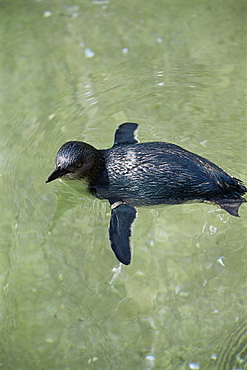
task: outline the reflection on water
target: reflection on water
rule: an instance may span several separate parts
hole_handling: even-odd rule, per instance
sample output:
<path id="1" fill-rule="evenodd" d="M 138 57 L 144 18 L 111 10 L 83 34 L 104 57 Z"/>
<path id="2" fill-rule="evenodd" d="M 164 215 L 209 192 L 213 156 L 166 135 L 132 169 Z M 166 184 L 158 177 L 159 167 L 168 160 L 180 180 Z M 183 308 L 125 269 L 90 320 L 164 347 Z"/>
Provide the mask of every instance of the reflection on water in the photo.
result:
<path id="1" fill-rule="evenodd" d="M 223 369 L 224 362 L 244 359 L 245 321 L 231 332 L 228 341 L 224 333 L 234 320 L 246 311 L 246 206 L 241 206 L 241 219 L 234 219 L 214 206 L 201 204 L 139 208 L 133 231 L 133 263 L 128 268 L 119 266 L 110 250 L 107 232 L 110 210 L 107 203 L 88 196 L 83 187 L 58 182 L 48 187 L 45 181 L 53 166 L 56 150 L 67 140 L 83 140 L 101 149 L 111 147 L 116 126 L 125 121 L 133 121 L 142 125 L 138 135 L 140 141 L 169 141 L 182 146 L 217 163 L 232 175 L 247 181 L 244 153 L 246 149 L 245 106 L 245 3 L 227 0 L 223 3 L 199 2 L 140 2 L 84 1 L 78 0 L 74 6 L 62 1 L 2 2 L 0 15 L 2 35 L 0 109 L 1 121 L 0 152 L 1 216 L 0 280 L 2 288 L 0 298 L 0 361 L 4 369 L 171 369 L 205 368 L 209 364 Z M 245 362 L 232 362 L 233 366 L 246 366 Z M 215 352 L 217 360 L 210 358 Z"/>

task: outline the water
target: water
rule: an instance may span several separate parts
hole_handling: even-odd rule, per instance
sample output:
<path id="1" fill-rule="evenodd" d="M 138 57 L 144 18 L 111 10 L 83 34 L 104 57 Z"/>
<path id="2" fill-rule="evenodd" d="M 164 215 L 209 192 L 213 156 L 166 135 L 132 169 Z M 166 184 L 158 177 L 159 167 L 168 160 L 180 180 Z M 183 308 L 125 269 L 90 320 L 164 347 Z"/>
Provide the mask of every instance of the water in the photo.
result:
<path id="1" fill-rule="evenodd" d="M 216 362 L 214 356 L 236 322 L 246 311 L 246 253 L 247 213 L 245 204 L 240 209 L 241 218 L 234 218 L 212 205 L 196 204 L 139 208 L 132 235 L 133 259 L 131 266 L 120 268 L 109 246 L 107 231 L 110 213 L 108 203 L 89 197 L 83 189 L 58 182 L 44 184 L 53 167 L 56 151 L 66 140 L 83 140 L 99 148 L 111 147 L 116 126 L 125 121 L 139 122 L 138 139 L 143 142 L 157 140 L 173 142 L 210 159 L 231 174 L 247 182 L 246 151 L 246 102 L 244 96 L 246 81 L 246 3 L 242 1 L 173 2 L 165 1 L 142 2 L 78 1 L 74 3 L 51 1 L 0 2 L 1 34 L 1 135 L 0 180 L 1 184 L 0 313 L 0 361 L 3 369 L 167 369 L 212 368 Z"/>

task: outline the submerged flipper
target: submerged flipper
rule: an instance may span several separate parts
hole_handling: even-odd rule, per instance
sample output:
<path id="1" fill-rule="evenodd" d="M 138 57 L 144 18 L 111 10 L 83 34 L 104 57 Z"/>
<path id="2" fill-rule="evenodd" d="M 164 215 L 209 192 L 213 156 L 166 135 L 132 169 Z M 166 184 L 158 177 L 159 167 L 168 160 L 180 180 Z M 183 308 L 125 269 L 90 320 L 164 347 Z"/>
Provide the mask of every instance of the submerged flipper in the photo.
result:
<path id="1" fill-rule="evenodd" d="M 226 211 L 231 215 L 238 217 L 239 217 L 238 210 L 242 203 L 247 201 L 246 200 L 246 199 L 240 196 L 239 196 L 235 198 L 223 197 L 217 197 L 210 199 L 210 202 L 214 203 Z"/>
<path id="2" fill-rule="evenodd" d="M 130 238 L 131 232 L 131 226 L 136 216 L 136 211 L 134 207 L 128 204 L 120 202 L 116 202 L 111 205 L 112 210 L 111 215 L 109 229 L 109 235 L 111 247 L 117 258 L 120 262 L 126 265 L 130 264 L 131 260 Z"/>
<path id="3" fill-rule="evenodd" d="M 121 144 L 134 144 L 138 142 L 135 138 L 134 135 L 134 131 L 137 129 L 138 125 L 139 124 L 133 123 L 122 123 L 118 128 L 115 133 L 114 141 L 114 145 L 113 146 Z"/>

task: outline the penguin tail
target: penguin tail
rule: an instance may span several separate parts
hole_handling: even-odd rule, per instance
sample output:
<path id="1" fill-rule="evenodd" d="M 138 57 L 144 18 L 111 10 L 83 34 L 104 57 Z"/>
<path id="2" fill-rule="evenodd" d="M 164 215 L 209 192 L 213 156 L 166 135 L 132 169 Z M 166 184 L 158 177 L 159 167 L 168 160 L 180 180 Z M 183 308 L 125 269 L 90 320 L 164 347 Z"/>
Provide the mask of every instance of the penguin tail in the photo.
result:
<path id="1" fill-rule="evenodd" d="M 242 203 L 246 202 L 246 199 L 240 196 L 235 197 L 219 196 L 220 197 L 216 197 L 209 199 L 209 202 L 217 205 L 221 208 L 228 212 L 231 215 L 236 217 L 240 217 L 239 216 L 238 210 Z"/>

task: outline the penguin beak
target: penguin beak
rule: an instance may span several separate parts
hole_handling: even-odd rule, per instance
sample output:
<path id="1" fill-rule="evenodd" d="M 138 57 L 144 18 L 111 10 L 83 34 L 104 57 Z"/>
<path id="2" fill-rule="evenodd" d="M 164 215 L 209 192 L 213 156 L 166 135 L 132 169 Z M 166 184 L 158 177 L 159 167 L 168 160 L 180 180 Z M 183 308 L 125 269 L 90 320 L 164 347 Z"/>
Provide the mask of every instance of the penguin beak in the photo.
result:
<path id="1" fill-rule="evenodd" d="M 60 168 L 56 168 L 47 179 L 46 182 L 46 183 L 50 182 L 67 174 L 68 172 L 65 170 L 61 170 Z"/>

